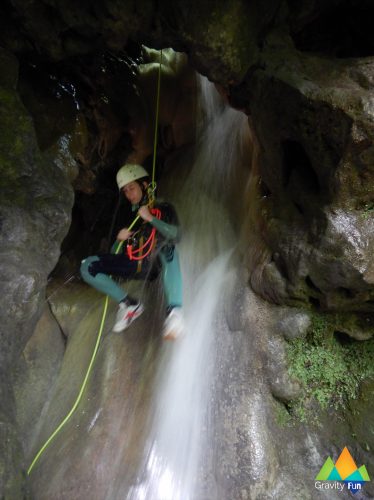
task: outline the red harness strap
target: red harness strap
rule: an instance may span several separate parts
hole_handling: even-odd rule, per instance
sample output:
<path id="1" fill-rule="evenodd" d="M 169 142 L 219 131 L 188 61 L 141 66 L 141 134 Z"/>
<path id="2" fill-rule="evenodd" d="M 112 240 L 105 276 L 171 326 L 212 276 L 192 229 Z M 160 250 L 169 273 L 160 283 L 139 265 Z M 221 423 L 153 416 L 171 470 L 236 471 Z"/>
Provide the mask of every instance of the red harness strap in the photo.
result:
<path id="1" fill-rule="evenodd" d="M 155 236 L 156 234 L 156 230 L 157 229 L 153 228 L 149 237 L 145 243 L 141 246 L 135 250 L 133 250 L 132 245 L 127 245 L 127 253 L 130 260 L 135 260 L 139 261 L 142 260 L 150 254 L 153 249 L 155 245 L 156 240 Z M 161 219 L 161 212 L 158 208 L 154 208 L 150 210 L 151 214 L 157 218 L 157 219 Z M 143 250 L 146 252 L 143 254 Z"/>

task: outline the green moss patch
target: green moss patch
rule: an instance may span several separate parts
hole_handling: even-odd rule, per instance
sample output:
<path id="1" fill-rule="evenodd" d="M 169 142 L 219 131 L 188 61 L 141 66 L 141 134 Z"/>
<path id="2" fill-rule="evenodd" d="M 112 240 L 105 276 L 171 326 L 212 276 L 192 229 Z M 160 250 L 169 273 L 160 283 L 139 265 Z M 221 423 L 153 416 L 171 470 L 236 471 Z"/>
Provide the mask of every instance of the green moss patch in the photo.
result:
<path id="1" fill-rule="evenodd" d="M 363 341 L 355 341 L 341 333 L 334 333 L 335 327 L 334 316 L 315 314 L 308 335 L 303 339 L 295 339 L 288 343 L 287 350 L 290 377 L 298 379 L 303 389 L 302 396 L 289 404 L 288 408 L 291 414 L 303 422 L 308 421 L 318 422 L 318 412 L 331 408 L 338 410 L 345 408 L 350 401 L 357 398 L 361 381 L 374 375 L 374 339 Z"/>
<path id="2" fill-rule="evenodd" d="M 370 203 L 365 203 L 362 209 L 362 217 L 366 219 L 367 219 L 373 216 L 374 214 L 374 203 L 372 202 Z"/>

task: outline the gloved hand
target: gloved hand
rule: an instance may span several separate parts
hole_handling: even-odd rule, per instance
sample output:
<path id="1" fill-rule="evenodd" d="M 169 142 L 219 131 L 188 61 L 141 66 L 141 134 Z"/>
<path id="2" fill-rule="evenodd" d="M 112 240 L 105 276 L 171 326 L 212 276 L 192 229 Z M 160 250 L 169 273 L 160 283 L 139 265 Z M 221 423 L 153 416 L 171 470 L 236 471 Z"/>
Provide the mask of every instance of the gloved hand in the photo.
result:
<path id="1" fill-rule="evenodd" d="M 153 218 L 153 216 L 150 211 L 148 207 L 148 206 L 143 205 L 145 206 L 141 206 L 138 211 L 138 215 L 144 220 L 147 222 L 150 222 Z"/>
<path id="2" fill-rule="evenodd" d="M 120 230 L 117 235 L 117 240 L 121 241 L 125 241 L 126 240 L 132 235 L 132 231 L 129 231 L 128 228 L 124 228 Z"/>

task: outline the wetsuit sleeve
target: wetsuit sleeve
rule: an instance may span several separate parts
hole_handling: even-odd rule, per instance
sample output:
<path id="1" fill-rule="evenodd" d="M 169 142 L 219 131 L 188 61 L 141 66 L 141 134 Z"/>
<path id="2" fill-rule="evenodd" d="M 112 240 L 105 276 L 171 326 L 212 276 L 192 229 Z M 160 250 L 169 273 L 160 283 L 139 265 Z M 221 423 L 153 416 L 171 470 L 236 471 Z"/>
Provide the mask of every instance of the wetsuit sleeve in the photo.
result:
<path id="1" fill-rule="evenodd" d="M 150 222 L 151 225 L 164 236 L 165 239 L 170 240 L 178 241 L 180 236 L 180 233 L 179 228 L 177 225 L 166 223 L 165 221 L 157 219 L 158 218 L 154 217 L 153 218 Z"/>
<path id="2" fill-rule="evenodd" d="M 158 206 L 161 210 L 161 220 L 154 217 L 150 223 L 165 239 L 169 241 L 176 242 L 180 240 L 180 230 L 178 218 L 174 208 L 171 204 L 164 203 Z"/>

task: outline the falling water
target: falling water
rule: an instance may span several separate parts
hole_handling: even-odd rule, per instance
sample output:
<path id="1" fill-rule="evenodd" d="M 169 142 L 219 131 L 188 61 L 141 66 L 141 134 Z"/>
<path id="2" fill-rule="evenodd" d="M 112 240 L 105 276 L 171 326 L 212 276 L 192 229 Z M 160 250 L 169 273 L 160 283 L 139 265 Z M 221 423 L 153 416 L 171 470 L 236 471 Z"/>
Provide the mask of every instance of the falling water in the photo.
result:
<path id="1" fill-rule="evenodd" d="M 127 500 L 185 500 L 199 498 L 204 485 L 204 463 L 211 433 L 209 420 L 212 380 L 215 375 L 214 352 L 217 325 L 224 322 L 225 291 L 233 285 L 229 266 L 234 266 L 233 251 L 235 244 L 235 234 L 230 218 L 230 189 L 238 165 L 242 160 L 244 136 L 247 130 L 246 116 L 226 106 L 213 85 L 201 76 L 199 80 L 200 96 L 198 135 L 195 161 L 186 181 L 175 200 L 183 231 L 183 238 L 180 248 L 184 289 L 184 310 L 186 325 L 186 335 L 173 344 L 165 344 L 155 385 L 155 411 L 145 463 L 138 476 L 138 481 L 129 491 Z"/>

